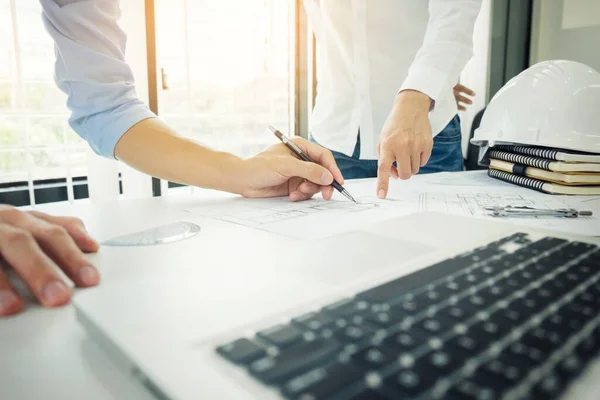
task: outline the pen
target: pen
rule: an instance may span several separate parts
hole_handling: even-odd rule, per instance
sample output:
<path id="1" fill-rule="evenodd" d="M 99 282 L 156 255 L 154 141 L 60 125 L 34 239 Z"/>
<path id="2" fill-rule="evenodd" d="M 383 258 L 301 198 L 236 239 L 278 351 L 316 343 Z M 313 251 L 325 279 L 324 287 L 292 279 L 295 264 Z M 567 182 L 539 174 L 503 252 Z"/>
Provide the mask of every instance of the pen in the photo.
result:
<path id="1" fill-rule="evenodd" d="M 307 155 L 293 142 L 286 136 L 272 126 L 268 127 L 275 135 L 279 139 L 291 150 L 297 155 L 305 161 L 314 163 L 314 161 Z M 331 185 L 343 195 L 348 199 L 356 203 L 358 202 L 350 194 L 347 190 L 334 179 Z"/>

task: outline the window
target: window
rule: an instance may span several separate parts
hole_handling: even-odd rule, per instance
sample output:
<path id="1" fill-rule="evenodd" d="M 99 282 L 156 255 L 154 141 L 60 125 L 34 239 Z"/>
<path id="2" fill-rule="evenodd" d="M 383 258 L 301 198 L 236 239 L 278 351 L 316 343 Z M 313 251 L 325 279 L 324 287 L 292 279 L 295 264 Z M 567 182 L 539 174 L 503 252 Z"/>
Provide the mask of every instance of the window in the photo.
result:
<path id="1" fill-rule="evenodd" d="M 294 134 L 293 113 L 293 64 L 294 0 L 156 0 L 158 65 L 162 80 L 159 84 L 159 115 L 180 133 L 210 147 L 231 152 L 241 156 L 254 154 L 277 142 L 268 129 L 269 123 L 290 134 Z"/>
<path id="2" fill-rule="evenodd" d="M 47 201 L 33 187 L 33 183 L 44 180 L 47 185 L 62 185 L 67 198 L 72 199 L 76 196 L 71 183 L 73 178 L 87 175 L 86 158 L 87 145 L 69 128 L 67 120 L 69 115 L 66 105 L 66 97 L 56 86 L 53 80 L 53 73 L 55 56 L 53 42 L 45 30 L 40 16 L 42 7 L 37 0 L 0 1 L 0 87 L 0 201 L 8 192 L 20 188 L 28 193 L 27 200 L 33 204 Z"/>

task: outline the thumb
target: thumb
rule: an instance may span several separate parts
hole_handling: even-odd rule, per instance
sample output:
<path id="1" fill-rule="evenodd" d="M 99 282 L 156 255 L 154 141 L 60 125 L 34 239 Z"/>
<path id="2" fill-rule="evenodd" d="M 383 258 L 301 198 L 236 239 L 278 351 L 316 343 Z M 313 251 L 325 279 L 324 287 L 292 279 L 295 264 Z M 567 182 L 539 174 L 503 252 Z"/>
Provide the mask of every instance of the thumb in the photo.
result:
<path id="1" fill-rule="evenodd" d="M 282 164 L 280 170 L 283 175 L 289 178 L 298 177 L 305 179 L 318 185 L 330 185 L 333 181 L 333 176 L 331 172 L 319 164 L 304 161 L 288 156 Z"/>

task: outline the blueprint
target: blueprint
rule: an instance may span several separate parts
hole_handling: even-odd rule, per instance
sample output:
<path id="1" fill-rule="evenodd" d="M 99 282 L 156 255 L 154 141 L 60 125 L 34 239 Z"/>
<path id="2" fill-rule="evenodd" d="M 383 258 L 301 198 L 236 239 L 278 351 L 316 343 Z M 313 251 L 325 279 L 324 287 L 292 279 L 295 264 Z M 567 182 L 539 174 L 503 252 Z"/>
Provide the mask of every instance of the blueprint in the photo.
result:
<path id="1" fill-rule="evenodd" d="M 302 202 L 291 202 L 286 198 L 264 199 L 244 199 L 238 198 L 198 205 L 187 210 L 192 213 L 299 239 L 313 239 L 357 229 L 368 224 L 418 212 L 431 211 L 481 218 L 493 218 L 485 208 L 492 206 L 523 206 L 546 209 L 569 208 L 592 211 L 594 216 L 569 219 L 552 217 L 509 217 L 511 222 L 534 227 L 585 235 L 600 235 L 600 196 L 556 196 L 544 194 L 531 190 L 503 184 L 499 185 L 493 180 L 489 185 L 485 185 L 488 177 L 481 174 L 437 174 L 420 179 L 414 178 L 408 181 L 391 181 L 388 199 L 381 200 L 374 196 L 375 180 L 349 181 L 345 186 L 360 203 L 356 205 L 335 192 L 333 200 L 327 201 L 318 197 Z"/>

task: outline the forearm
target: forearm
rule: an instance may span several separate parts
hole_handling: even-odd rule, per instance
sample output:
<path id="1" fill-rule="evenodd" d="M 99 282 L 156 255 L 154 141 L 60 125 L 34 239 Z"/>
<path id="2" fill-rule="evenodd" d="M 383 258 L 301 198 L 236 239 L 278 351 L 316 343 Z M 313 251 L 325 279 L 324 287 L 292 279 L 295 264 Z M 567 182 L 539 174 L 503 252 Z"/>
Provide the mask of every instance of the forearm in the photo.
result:
<path id="1" fill-rule="evenodd" d="M 116 158 L 136 169 L 153 176 L 170 181 L 211 189 L 219 190 L 237 194 L 241 194 L 241 172 L 243 160 L 232 154 L 213 150 L 180 136 L 164 122 L 157 118 L 150 118 L 139 122 L 129 129 L 118 142 L 115 148 L 115 154 Z"/>

